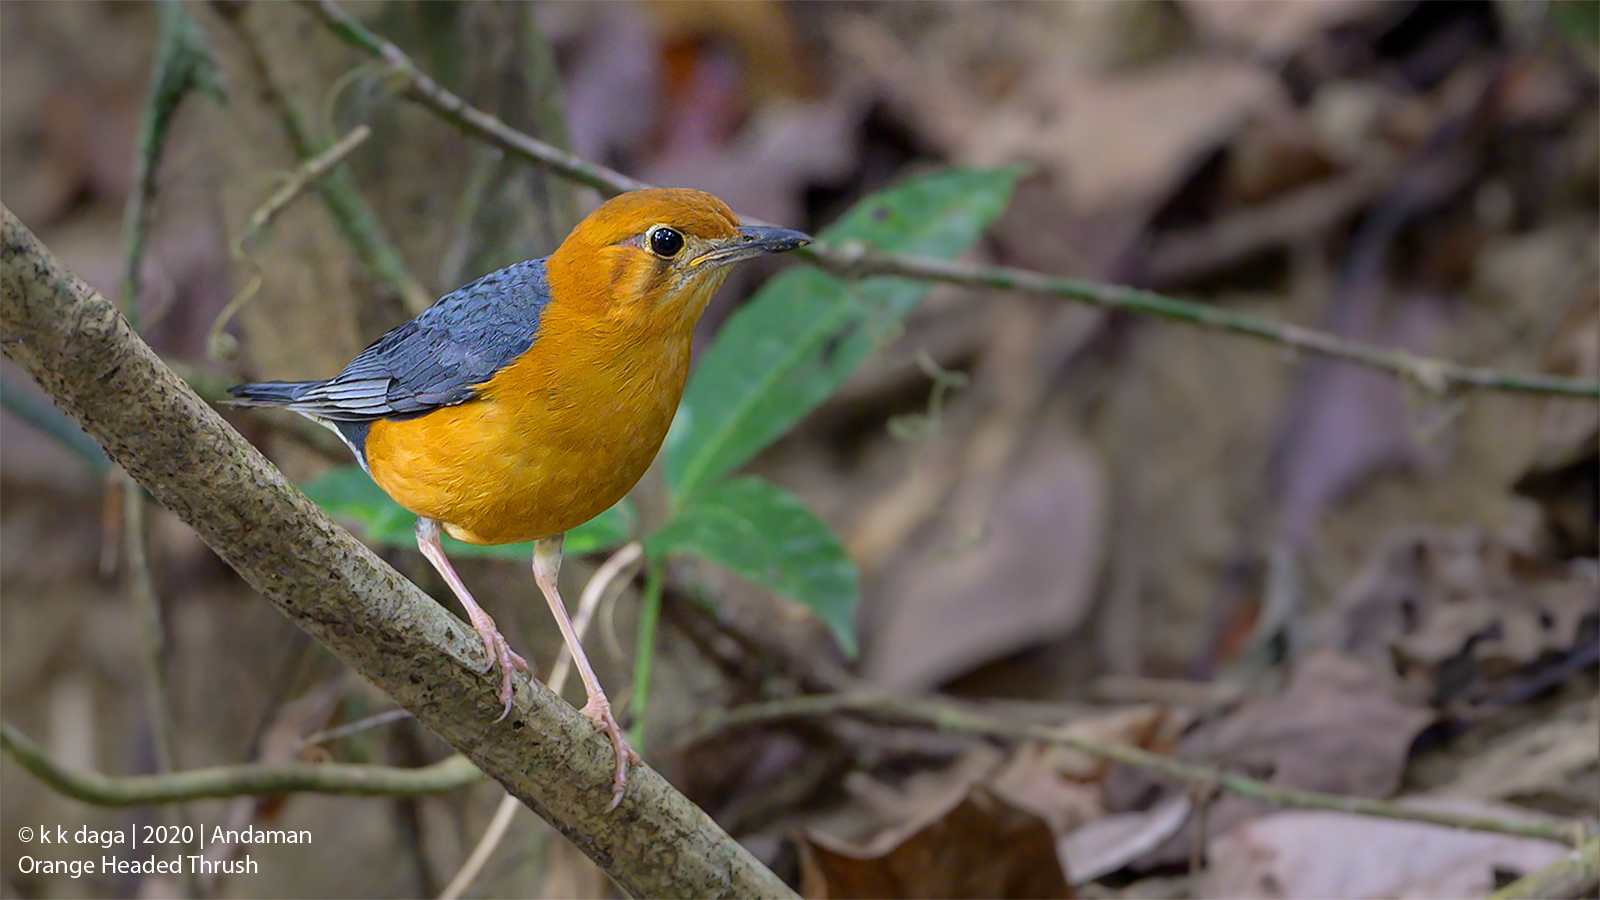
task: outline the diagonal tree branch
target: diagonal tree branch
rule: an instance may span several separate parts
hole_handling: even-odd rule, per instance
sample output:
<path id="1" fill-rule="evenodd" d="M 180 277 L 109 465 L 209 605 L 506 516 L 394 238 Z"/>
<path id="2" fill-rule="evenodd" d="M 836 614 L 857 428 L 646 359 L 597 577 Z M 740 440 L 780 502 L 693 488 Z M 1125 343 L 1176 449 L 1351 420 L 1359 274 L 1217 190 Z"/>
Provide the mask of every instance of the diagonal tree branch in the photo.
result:
<path id="1" fill-rule="evenodd" d="M 1065 298 L 1105 308 L 1125 310 L 1285 345 L 1300 350 L 1390 372 L 1437 394 L 1450 389 L 1478 389 L 1600 399 L 1600 382 L 1545 374 L 1503 371 L 1474 367 L 1344 339 L 1332 334 L 1169 297 L 1149 291 L 1051 276 L 1011 267 L 969 265 L 906 255 L 874 254 L 859 246 L 834 246 L 818 243 L 798 251 L 824 268 L 847 278 L 887 275 L 985 288 L 996 288 Z M 301 0 L 302 5 L 347 44 L 385 62 L 406 96 L 462 130 L 519 157 L 610 195 L 652 186 L 586 160 L 514 129 L 439 85 L 397 46 L 370 31 L 329 0 Z"/>
<path id="2" fill-rule="evenodd" d="M 626 890 L 637 896 L 792 896 L 787 886 L 649 767 L 638 767 L 619 809 L 607 816 L 613 758 L 608 744 L 576 710 L 538 683 L 519 677 L 512 715 L 501 723 L 482 643 L 467 627 L 329 519 L 160 360 L 111 303 L 66 269 L 8 209 L 0 204 L 0 346 L 126 470 L 289 618 L 407 709 L 564 834 Z"/>

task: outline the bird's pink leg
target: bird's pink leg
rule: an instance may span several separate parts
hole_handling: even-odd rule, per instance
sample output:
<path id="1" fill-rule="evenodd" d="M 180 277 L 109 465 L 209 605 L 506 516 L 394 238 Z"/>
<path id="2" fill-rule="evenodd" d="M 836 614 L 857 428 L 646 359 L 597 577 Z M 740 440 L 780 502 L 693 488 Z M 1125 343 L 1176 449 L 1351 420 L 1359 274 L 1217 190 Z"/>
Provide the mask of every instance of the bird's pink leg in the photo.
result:
<path id="1" fill-rule="evenodd" d="M 512 650 L 492 619 L 475 601 L 459 578 L 442 549 L 439 524 L 433 520 L 419 517 L 416 526 L 416 535 L 419 549 L 444 579 L 465 609 L 473 627 L 484 641 L 492 669 L 497 663 L 501 671 L 502 681 L 498 696 L 504 707 L 500 720 L 504 720 L 510 711 L 513 692 L 512 675 L 513 669 L 529 672 L 530 668 L 524 659 Z"/>
<path id="2" fill-rule="evenodd" d="M 627 743 L 612 713 L 610 704 L 585 654 L 558 590 L 557 579 L 562 557 L 563 535 L 536 542 L 533 558 L 533 570 L 537 584 L 550 606 L 584 683 L 588 699 L 581 711 L 611 741 L 616 757 L 616 767 L 613 782 L 613 798 L 608 810 L 614 809 L 620 804 L 625 786 L 628 762 L 641 763 L 640 758 Z"/>

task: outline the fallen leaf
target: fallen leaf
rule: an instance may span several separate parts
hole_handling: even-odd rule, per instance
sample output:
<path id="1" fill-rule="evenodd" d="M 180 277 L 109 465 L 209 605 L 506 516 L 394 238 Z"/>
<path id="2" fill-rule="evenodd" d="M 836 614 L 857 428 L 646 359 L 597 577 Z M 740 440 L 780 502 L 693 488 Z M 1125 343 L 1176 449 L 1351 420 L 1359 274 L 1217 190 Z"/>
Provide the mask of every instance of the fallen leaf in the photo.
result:
<path id="1" fill-rule="evenodd" d="M 1585 776 L 1600 770 L 1600 700 L 1590 700 L 1582 717 L 1537 723 L 1484 753 L 1467 760 L 1456 778 L 1436 794 L 1482 801 L 1513 801 L 1572 816 L 1593 815 L 1596 797 L 1580 788 Z"/>
<path id="2" fill-rule="evenodd" d="M 1323 811 L 1284 811 L 1248 822 L 1211 841 L 1207 854 L 1208 867 L 1201 884 L 1201 898 L 1378 898 L 1487 897 L 1495 888 L 1496 870 L 1524 874 L 1543 867 L 1571 851 L 1558 843 L 1409 822 Z M 1456 801 L 1415 801 L 1415 806 L 1513 818 L 1528 816 L 1517 808 Z"/>
<path id="3" fill-rule="evenodd" d="M 1102 79 L 1084 80 L 1053 92 L 1066 96 L 1062 115 L 1048 126 L 1016 137 L 1012 146 L 996 145 L 973 149 L 976 159 L 1030 159 L 1047 165 L 1065 180 L 1058 182 L 1076 211 L 1087 214 L 1130 205 L 1141 206 L 1168 194 L 1197 166 L 1207 152 L 1221 145 L 1250 117 L 1286 106 L 1288 98 L 1276 80 L 1263 70 L 1235 60 L 1202 58 L 1180 60 Z"/>
<path id="4" fill-rule="evenodd" d="M 1228 3 L 1184 1 L 1181 6 L 1185 15 L 1202 35 L 1216 41 L 1241 47 L 1253 55 L 1271 60 L 1285 59 L 1321 33 L 1333 27 L 1386 12 L 1383 5 L 1361 0 L 1238 0 Z"/>
<path id="5" fill-rule="evenodd" d="M 1055 752 L 1065 749 L 1043 744 L 1020 745 L 1005 766 L 989 780 L 990 789 L 1017 807 L 1032 812 L 1046 822 L 1054 833 L 1062 834 L 1105 814 L 1098 786 L 1083 779 L 1073 777 L 1074 759 Z"/>
<path id="6" fill-rule="evenodd" d="M 1012 806 L 983 788 L 977 788 L 934 816 L 886 831 L 860 846 L 810 830 L 798 839 L 801 858 L 801 893 L 808 898 L 953 898 L 962 897 L 1025 898 L 1064 898 L 1073 896 L 1056 855 L 1055 842 L 1048 825 L 1036 815 Z"/>
<path id="7" fill-rule="evenodd" d="M 1317 652 L 1299 664 L 1287 689 L 1281 695 L 1248 702 L 1219 723 L 1215 731 L 1191 734 L 1180 746 L 1178 755 L 1192 759 L 1208 757 L 1223 765 L 1261 772 L 1274 785 L 1368 797 L 1387 797 L 1396 790 L 1413 738 L 1435 718 L 1431 711 L 1402 705 L 1392 698 L 1382 676 L 1356 659 L 1329 652 Z"/>
<path id="8" fill-rule="evenodd" d="M 1600 431 L 1600 411 L 1592 401 L 1552 398 L 1543 401 L 1544 405 L 1539 444 L 1529 468 L 1515 483 L 1515 491 L 1539 503 L 1561 556 L 1595 556 L 1600 546 Z M 1600 298 L 1591 293 L 1574 304 L 1544 353 L 1543 368 L 1554 373 L 1593 379 L 1600 373 Z"/>
<path id="9" fill-rule="evenodd" d="M 1319 363 L 1289 402 L 1290 412 L 1281 454 L 1280 527 L 1293 548 L 1307 548 L 1315 538 L 1316 524 L 1325 508 L 1350 493 L 1374 474 L 1392 469 L 1423 466 L 1436 456 L 1419 442 L 1404 385 L 1383 373 L 1349 364 Z M 1419 295 L 1408 298 L 1388 321 L 1379 323 L 1381 297 L 1359 287 L 1352 287 L 1359 295 L 1345 300 L 1353 322 L 1342 331 L 1356 339 L 1423 352 L 1444 325 L 1442 306 L 1430 297 Z"/>
<path id="10" fill-rule="evenodd" d="M 1016 472 L 994 501 L 986 522 L 958 521 L 946 548 L 928 551 L 878 592 L 888 606 L 866 649 L 865 673 L 875 682 L 900 688 L 928 688 L 992 659 L 1071 632 L 1083 622 L 1091 608 L 1100 572 L 1107 507 L 1105 477 L 1099 460 L 1085 448 L 1059 447 Z"/>
<path id="11" fill-rule="evenodd" d="M 1184 825 L 1194 807 L 1190 794 L 1180 793 L 1167 798 L 1148 811 L 1111 815 L 1089 823 L 1069 833 L 1058 841 L 1058 853 L 1064 862 L 1073 886 L 1085 884 L 1115 872 L 1162 845 Z"/>
<path id="12" fill-rule="evenodd" d="M 1176 756 L 1256 777 L 1276 786 L 1373 798 L 1390 797 L 1398 788 L 1413 739 L 1435 718 L 1431 710 L 1402 705 L 1391 697 L 1386 680 L 1376 668 L 1348 656 L 1320 650 L 1299 663 L 1284 693 L 1247 702 L 1214 724 L 1192 732 L 1180 743 Z M 1119 811 L 1146 807 L 1161 798 L 1189 789 L 1147 772 L 1119 767 L 1107 781 L 1108 804 Z M 1206 819 L 1207 832 L 1216 835 L 1268 810 L 1266 804 L 1227 793 L 1210 804 Z M 1155 852 L 1139 861 L 1142 867 L 1187 859 L 1195 825 L 1192 821 Z"/>
<path id="13" fill-rule="evenodd" d="M 1380 543 L 1319 625 L 1326 642 L 1344 652 L 1395 666 L 1415 697 L 1438 703 L 1490 699 L 1523 678 L 1536 676 L 1541 666 L 1557 664 L 1582 641 L 1585 625 L 1600 616 L 1592 565 L 1527 571 L 1518 566 L 1514 548 L 1476 529 L 1412 529 L 1397 532 Z"/>
<path id="14" fill-rule="evenodd" d="M 1024 864 L 1044 853 L 1023 822 L 1042 824 L 1051 838 L 1058 870 L 1064 870 L 1069 840 L 1094 865 L 1101 866 L 1133 842 L 1136 856 L 1158 843 L 1184 820 L 1167 806 L 1154 817 L 1135 816 L 1113 832 L 1086 832 L 1083 837 L 1069 837 L 1105 817 L 1101 783 L 1109 767 L 1101 760 L 1061 746 L 1027 742 L 1004 756 L 994 746 L 978 744 L 945 769 L 916 773 L 894 788 L 858 772 L 847 778 L 844 786 L 854 799 L 808 831 L 812 857 L 802 868 L 810 872 L 807 896 L 901 896 L 1002 895 L 1027 869 L 997 869 L 986 861 L 962 888 L 949 887 L 963 877 L 940 872 L 929 875 L 935 883 L 911 883 L 904 872 L 922 868 L 919 856 L 942 841 L 968 840 L 949 831 L 956 827 L 980 831 L 969 853 L 982 854 L 1020 834 Z M 1153 706 L 1139 706 L 1071 721 L 1056 728 L 1065 735 L 1159 750 L 1170 749 L 1190 715 Z M 950 865 L 962 871 L 972 865 L 965 855 L 957 855 Z M 1092 878 L 1074 877 L 1081 884 L 1123 865 L 1113 859 L 1110 869 L 1097 870 Z M 973 804 L 994 822 L 985 822 L 972 811 L 952 812 Z"/>

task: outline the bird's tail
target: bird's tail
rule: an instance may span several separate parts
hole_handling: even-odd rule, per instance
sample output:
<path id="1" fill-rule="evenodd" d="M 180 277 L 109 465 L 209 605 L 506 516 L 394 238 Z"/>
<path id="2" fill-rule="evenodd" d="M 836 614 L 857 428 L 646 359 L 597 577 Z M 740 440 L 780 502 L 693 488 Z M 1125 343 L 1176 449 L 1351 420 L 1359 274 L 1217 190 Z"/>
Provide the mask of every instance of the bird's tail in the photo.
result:
<path id="1" fill-rule="evenodd" d="M 243 407 L 281 407 L 290 405 L 300 398 L 304 393 L 323 383 L 316 381 L 307 382 L 270 382 L 241 384 L 229 388 L 228 392 L 234 399 L 228 405 Z"/>

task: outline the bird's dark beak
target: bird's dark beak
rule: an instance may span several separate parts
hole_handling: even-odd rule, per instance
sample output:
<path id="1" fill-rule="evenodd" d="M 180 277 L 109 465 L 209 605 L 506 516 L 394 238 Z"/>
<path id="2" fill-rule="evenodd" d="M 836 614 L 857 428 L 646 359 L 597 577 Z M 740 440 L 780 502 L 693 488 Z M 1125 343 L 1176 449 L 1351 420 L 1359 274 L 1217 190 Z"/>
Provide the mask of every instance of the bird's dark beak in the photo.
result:
<path id="1" fill-rule="evenodd" d="M 789 251 L 814 242 L 811 237 L 799 231 L 769 226 L 743 226 L 738 229 L 738 234 L 719 247 L 708 251 L 692 261 L 691 267 L 706 265 L 721 266 L 762 255 Z"/>

